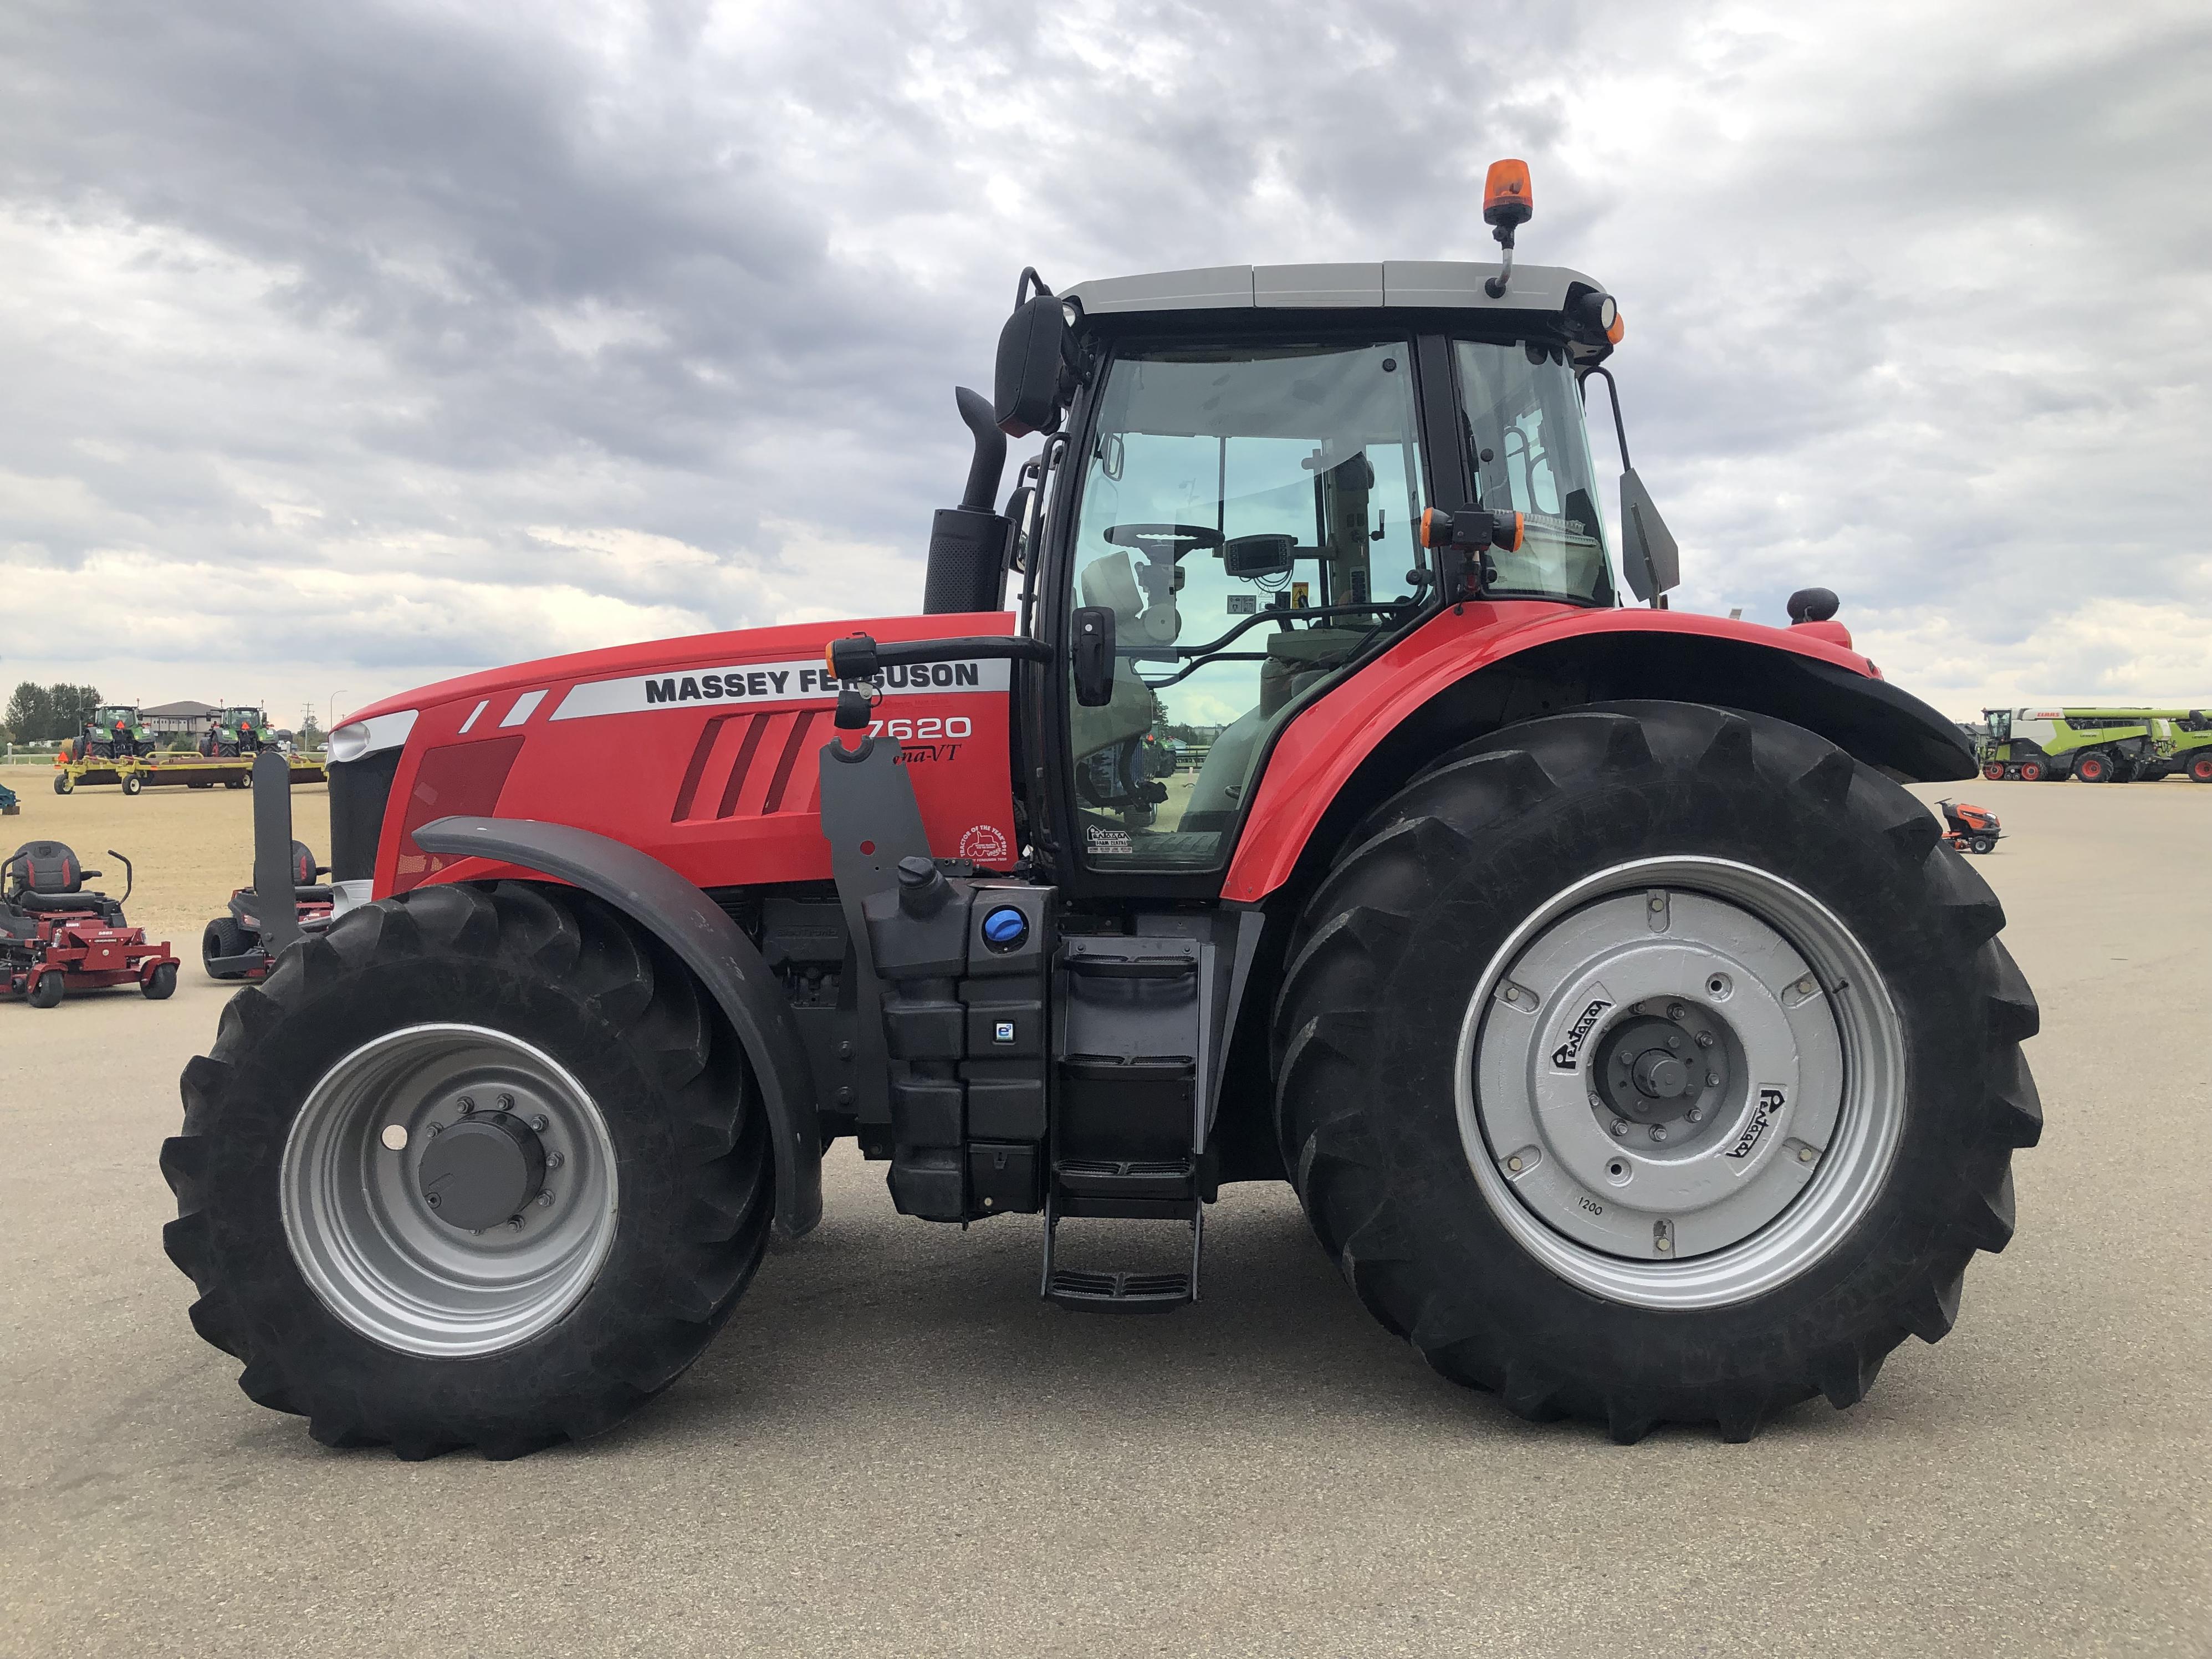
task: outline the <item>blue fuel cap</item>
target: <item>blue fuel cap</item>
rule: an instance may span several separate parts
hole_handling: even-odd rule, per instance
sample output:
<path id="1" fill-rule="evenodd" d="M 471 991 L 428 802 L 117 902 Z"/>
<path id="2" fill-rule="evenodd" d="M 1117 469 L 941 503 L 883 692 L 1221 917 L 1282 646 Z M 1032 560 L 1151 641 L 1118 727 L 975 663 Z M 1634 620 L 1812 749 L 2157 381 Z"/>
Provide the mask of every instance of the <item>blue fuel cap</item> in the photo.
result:
<path id="1" fill-rule="evenodd" d="M 1025 940 L 1029 931 L 1028 919 L 1020 908 L 1011 906 L 1001 906 L 987 913 L 981 924 L 983 938 L 994 949 L 1009 951 L 1018 947 Z"/>

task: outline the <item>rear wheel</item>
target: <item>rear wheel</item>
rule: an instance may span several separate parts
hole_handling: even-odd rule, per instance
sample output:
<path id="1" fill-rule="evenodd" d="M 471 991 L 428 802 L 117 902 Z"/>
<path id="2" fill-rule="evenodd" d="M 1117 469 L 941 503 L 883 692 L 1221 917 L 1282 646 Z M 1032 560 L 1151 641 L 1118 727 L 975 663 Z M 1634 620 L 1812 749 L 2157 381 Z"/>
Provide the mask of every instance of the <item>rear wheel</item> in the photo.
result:
<path id="1" fill-rule="evenodd" d="M 53 781 L 53 791 L 58 795 L 66 796 L 72 792 L 74 785 L 67 772 L 57 770 Z"/>
<path id="2" fill-rule="evenodd" d="M 1662 1421 L 1716 1422 L 1730 1438 L 1814 1392 L 1851 1405 L 1905 1334 L 1939 1340 L 1954 1319 L 1962 1271 L 1976 1249 L 2001 1249 L 2013 1231 L 2009 1153 L 2037 1139 L 2041 1113 L 2017 1046 L 2036 1026 L 2033 998 L 1996 941 L 2002 911 L 1917 801 L 1815 736 L 1781 722 L 1685 704 L 1631 703 L 1519 725 L 1470 745 L 1416 780 L 1360 830 L 1306 910 L 1277 1011 L 1279 1112 L 1286 1161 L 1316 1231 L 1368 1308 L 1453 1380 L 1498 1390 L 1522 1415 L 1595 1418 L 1626 1441 Z"/>
<path id="3" fill-rule="evenodd" d="M 179 1200 L 166 1245 L 202 1292 L 191 1316 L 203 1337 L 247 1362 L 240 1384 L 258 1403 L 309 1416 L 313 1437 L 329 1445 L 387 1443 L 409 1458 L 471 1444 L 499 1457 L 609 1428 L 674 1381 L 727 1317 L 763 1255 L 773 1206 L 766 1126 L 752 1075 L 736 1042 L 680 964 L 595 899 L 521 883 L 484 889 L 442 886 L 358 909 L 288 952 L 264 982 L 236 994 L 211 1054 L 185 1071 L 185 1133 L 165 1144 L 161 1166 Z"/>
<path id="4" fill-rule="evenodd" d="M 251 933 L 234 917 L 225 916 L 210 921 L 204 931 L 202 945 L 204 966 L 211 977 L 220 980 L 238 980 L 246 976 L 242 971 L 235 969 L 218 970 L 214 964 L 219 959 L 239 957 L 251 949 L 258 935 Z"/>
<path id="5" fill-rule="evenodd" d="M 143 786 L 143 777 L 135 773 L 125 775 L 121 784 L 122 793 L 127 796 L 135 796 L 142 792 Z"/>
<path id="6" fill-rule="evenodd" d="M 1989 854 L 1994 851 L 1994 838 L 1985 835 L 1972 836 L 1968 842 L 1968 850 L 1976 854 Z"/>

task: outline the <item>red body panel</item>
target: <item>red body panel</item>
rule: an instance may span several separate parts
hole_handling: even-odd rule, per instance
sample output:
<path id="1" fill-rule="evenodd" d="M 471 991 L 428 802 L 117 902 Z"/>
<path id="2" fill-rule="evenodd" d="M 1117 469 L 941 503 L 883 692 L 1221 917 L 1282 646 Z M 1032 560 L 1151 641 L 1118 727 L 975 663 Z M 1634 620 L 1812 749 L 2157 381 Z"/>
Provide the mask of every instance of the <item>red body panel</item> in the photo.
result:
<path id="1" fill-rule="evenodd" d="M 1255 902 L 1287 881 L 1323 812 L 1382 738 L 1431 698 L 1469 674 L 1522 651 L 1576 636 L 1663 631 L 1738 641 L 1814 658 L 1874 678 L 1871 663 L 1825 635 L 1842 629 L 1832 623 L 1816 636 L 1806 627 L 1780 629 L 1685 612 L 1638 609 L 1591 611 L 1540 602 L 1473 602 L 1443 612 L 1302 713 L 1280 737 L 1269 757 L 1222 890 L 1225 900 Z"/>
<path id="2" fill-rule="evenodd" d="M 598 832 L 650 854 L 702 887 L 828 879 L 830 852 L 818 824 L 818 750 L 831 737 L 836 689 L 822 668 L 826 642 L 857 630 L 888 641 L 1011 633 L 1010 612 L 815 623 L 708 635 L 580 653 L 448 681 L 370 706 L 349 718 L 418 711 L 397 773 L 377 859 L 374 890 L 380 897 L 430 879 L 481 879 L 503 870 L 483 860 L 432 858 L 412 843 L 411 830 L 436 817 L 461 813 L 555 822 Z M 1006 663 L 888 671 L 877 729 L 900 739 L 932 845 L 941 854 L 1000 866 L 1014 855 Z"/>

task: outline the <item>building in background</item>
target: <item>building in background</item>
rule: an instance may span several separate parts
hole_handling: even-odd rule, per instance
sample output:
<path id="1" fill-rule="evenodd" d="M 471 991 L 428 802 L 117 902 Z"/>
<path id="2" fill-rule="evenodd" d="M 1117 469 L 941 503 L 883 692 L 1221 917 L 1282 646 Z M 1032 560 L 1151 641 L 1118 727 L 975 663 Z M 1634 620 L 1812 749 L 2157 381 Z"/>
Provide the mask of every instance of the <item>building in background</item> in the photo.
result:
<path id="1" fill-rule="evenodd" d="M 216 711 L 218 705 L 188 700 L 141 708 L 142 720 L 157 742 L 177 734 L 198 738 L 206 730 L 210 716 Z"/>

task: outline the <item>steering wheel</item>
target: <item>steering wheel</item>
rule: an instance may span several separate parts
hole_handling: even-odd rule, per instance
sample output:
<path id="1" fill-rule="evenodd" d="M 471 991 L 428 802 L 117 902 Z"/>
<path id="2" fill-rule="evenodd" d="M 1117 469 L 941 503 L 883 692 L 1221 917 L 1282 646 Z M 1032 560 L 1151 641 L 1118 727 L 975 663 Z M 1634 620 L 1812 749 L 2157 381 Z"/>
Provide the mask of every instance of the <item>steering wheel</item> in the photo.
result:
<path id="1" fill-rule="evenodd" d="M 1178 560 L 1192 550 L 1220 548 L 1225 540 L 1222 532 L 1210 527 L 1172 523 L 1142 522 L 1109 526 L 1103 532 L 1104 539 L 1112 544 L 1138 549 L 1154 559 L 1167 554 Z"/>

